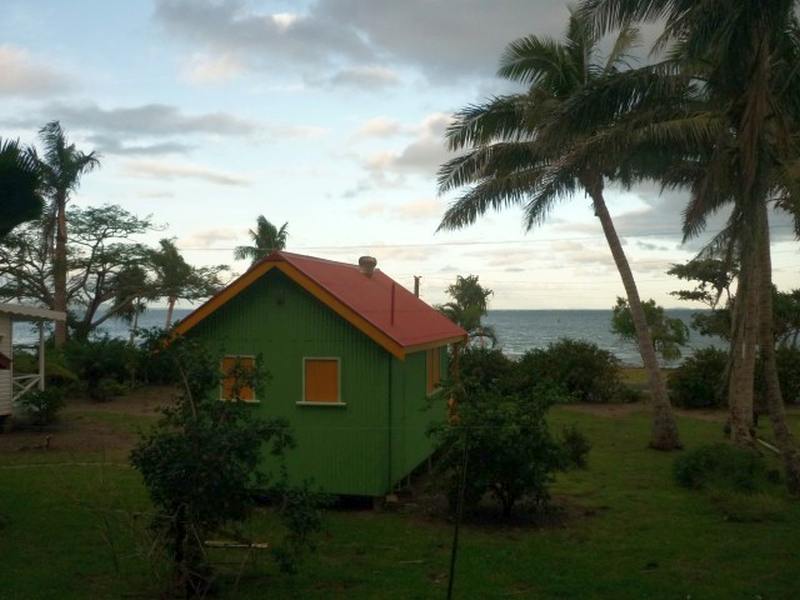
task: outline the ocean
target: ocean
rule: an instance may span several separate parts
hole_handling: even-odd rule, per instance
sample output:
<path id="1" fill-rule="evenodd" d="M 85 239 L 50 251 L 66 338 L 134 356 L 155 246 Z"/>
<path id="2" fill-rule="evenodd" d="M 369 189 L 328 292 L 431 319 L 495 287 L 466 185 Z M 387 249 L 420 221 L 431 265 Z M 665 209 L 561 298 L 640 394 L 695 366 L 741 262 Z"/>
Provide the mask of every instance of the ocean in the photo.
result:
<path id="1" fill-rule="evenodd" d="M 501 349 L 510 356 L 518 356 L 530 349 L 544 346 L 563 337 L 590 341 L 611 352 L 627 365 L 640 366 L 641 362 L 636 345 L 613 334 L 610 329 L 612 311 L 608 310 L 491 310 L 485 319 L 485 323 L 494 327 Z M 163 327 L 166 316 L 166 309 L 149 309 L 139 317 L 140 328 Z M 712 346 L 725 347 L 720 339 L 703 336 L 692 330 L 689 341 L 689 347 L 685 349 L 684 355 L 691 353 L 692 349 Z M 100 331 L 114 337 L 127 338 L 129 334 L 129 325 L 122 320 L 109 320 Z M 29 324 L 17 323 L 14 330 L 15 344 L 33 344 L 36 339 L 35 333 Z M 669 316 L 680 318 L 689 326 L 693 309 L 671 309 L 666 311 Z M 174 319 L 182 318 L 191 311 L 185 309 L 175 309 Z"/>

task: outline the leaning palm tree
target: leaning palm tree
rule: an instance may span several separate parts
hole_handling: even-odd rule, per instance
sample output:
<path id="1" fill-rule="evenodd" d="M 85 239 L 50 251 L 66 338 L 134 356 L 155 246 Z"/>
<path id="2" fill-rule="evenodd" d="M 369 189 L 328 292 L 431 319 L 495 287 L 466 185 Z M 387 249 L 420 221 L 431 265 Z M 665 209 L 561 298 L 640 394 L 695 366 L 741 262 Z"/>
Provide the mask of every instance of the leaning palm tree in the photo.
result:
<path id="1" fill-rule="evenodd" d="M 34 149 L 20 148 L 19 141 L 0 139 L 0 239 L 4 238 L 19 224 L 36 219 L 41 215 L 43 207 L 43 199 L 41 195 L 41 178 Z"/>
<path id="2" fill-rule="evenodd" d="M 254 264 L 271 253 L 276 250 L 281 250 L 285 248 L 288 236 L 288 223 L 284 223 L 279 229 L 263 216 L 263 215 L 259 215 L 257 219 L 257 226 L 255 230 L 250 229 L 248 233 L 253 243 L 253 246 L 239 246 L 235 248 L 234 253 L 235 260 L 242 260 L 249 259 Z"/>
<path id="3" fill-rule="evenodd" d="M 648 374 L 654 415 L 650 444 L 654 449 L 671 450 L 681 447 L 677 427 L 633 275 L 604 199 L 605 179 L 610 175 L 600 160 L 566 164 L 561 160 L 581 144 L 591 130 L 565 134 L 565 123 L 570 117 L 560 110 L 571 97 L 582 95 L 595 82 L 610 78 L 629 68 L 629 52 L 639 39 L 637 30 L 625 27 L 618 35 L 605 62 L 596 60 L 598 39 L 584 19 L 572 13 L 564 41 L 531 36 L 512 42 L 502 57 L 499 76 L 528 85 L 527 92 L 493 98 L 484 104 L 468 107 L 457 114 L 447 133 L 450 150 L 466 152 L 443 165 L 439 172 L 439 188 L 442 193 L 468 185 L 473 186 L 448 208 L 439 229 L 456 229 L 472 223 L 489 210 L 523 204 L 527 229 L 542 222 L 558 201 L 573 196 L 580 188 L 589 196 L 625 288 L 635 327 L 639 351 Z"/>
<path id="4" fill-rule="evenodd" d="M 67 311 L 67 233 L 66 206 L 73 192 L 78 189 L 82 175 L 100 166 L 99 156 L 95 152 L 85 153 L 77 149 L 74 144 L 70 144 L 59 122 L 53 121 L 45 125 L 39 132 L 44 148 L 44 155 L 39 164 L 46 195 L 51 199 L 46 216 L 46 237 L 50 245 L 54 268 L 54 281 L 53 310 Z M 55 342 L 58 347 L 66 341 L 66 323 L 56 321 L 55 330 Z M 53 231 L 55 239 L 53 245 Z"/>
<path id="5" fill-rule="evenodd" d="M 677 105 L 684 114 L 683 123 L 673 119 L 668 136 L 673 141 L 680 137 L 682 149 L 674 159 L 671 184 L 678 184 L 692 191 L 686 214 L 685 232 L 688 236 L 703 230 L 708 215 L 727 207 L 731 210 L 727 225 L 712 246 L 741 263 L 733 320 L 730 398 L 735 439 L 742 443 L 752 443 L 749 408 L 752 404 L 754 363 L 758 344 L 764 365 L 769 413 L 783 458 L 789 490 L 800 494 L 800 453 L 787 424 L 775 364 L 771 264 L 769 241 L 768 206 L 775 201 L 794 215 L 796 225 L 800 224 L 800 122 L 800 22 L 797 17 L 800 3 L 792 0 L 585 0 L 580 13 L 590 19 L 598 35 L 634 21 L 662 21 L 665 27 L 656 48 L 668 51 L 660 70 L 700 84 L 690 102 Z M 625 112 L 650 92 L 641 86 L 634 94 L 614 101 Z M 687 116 L 696 117 L 705 111 L 704 126 L 689 132 Z M 654 126 L 666 132 L 662 122 Z"/>

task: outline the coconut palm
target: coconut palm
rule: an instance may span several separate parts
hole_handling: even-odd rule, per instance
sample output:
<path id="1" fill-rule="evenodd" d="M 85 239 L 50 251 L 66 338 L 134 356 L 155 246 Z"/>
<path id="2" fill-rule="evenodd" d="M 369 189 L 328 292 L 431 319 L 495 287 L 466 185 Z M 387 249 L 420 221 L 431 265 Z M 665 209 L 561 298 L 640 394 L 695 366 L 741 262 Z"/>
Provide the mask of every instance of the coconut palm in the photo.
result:
<path id="1" fill-rule="evenodd" d="M 666 138 L 684 148 L 672 159 L 672 184 L 690 188 L 691 198 L 685 212 L 685 233 L 690 236 L 703 230 L 707 216 L 725 207 L 731 211 L 725 228 L 711 247 L 739 260 L 741 267 L 733 319 L 730 398 L 734 439 L 745 444 L 754 442 L 750 431 L 755 355 L 759 341 L 767 383 L 767 401 L 776 439 L 783 455 L 789 489 L 800 494 L 800 454 L 786 423 L 775 363 L 771 265 L 767 206 L 775 201 L 794 214 L 797 231 L 800 235 L 800 100 L 800 25 L 797 14 L 800 4 L 794 0 L 585 0 L 580 13 L 590 19 L 598 34 L 634 21 L 659 20 L 665 25 L 656 47 L 667 52 L 660 71 L 700 82 L 689 102 L 680 105 L 686 116 L 695 117 L 705 111 L 704 130 L 695 127 L 688 136 L 690 119 L 674 120 Z M 632 95 L 611 102 L 629 112 Z M 651 93 L 640 87 L 638 95 Z M 662 134 L 668 130 L 659 123 Z"/>
<path id="2" fill-rule="evenodd" d="M 70 144 L 59 122 L 53 121 L 45 125 L 39 132 L 44 148 L 44 154 L 39 164 L 45 191 L 50 200 L 46 216 L 47 238 L 51 245 L 54 268 L 54 299 L 52 309 L 66 312 L 67 292 L 67 233 L 66 206 L 73 192 L 78 189 L 82 175 L 100 166 L 99 156 L 95 152 L 85 153 L 77 149 L 74 144 Z M 55 342 L 58 347 L 66 341 L 67 330 L 65 322 L 55 322 Z M 54 247 L 52 244 L 53 231 L 55 235 Z"/>
<path id="3" fill-rule="evenodd" d="M 43 207 L 43 199 L 41 195 L 41 179 L 35 152 L 31 149 L 21 148 L 18 141 L 0 139 L 0 240 L 9 234 L 13 228 L 22 223 L 36 219 L 41 215 Z"/>
<path id="4" fill-rule="evenodd" d="M 488 299 L 493 294 L 493 290 L 480 286 L 478 275 L 471 275 L 464 277 L 458 275 L 455 283 L 448 286 L 446 292 L 453 300 L 435 308 L 466 331 L 470 340 L 478 340 L 482 346 L 487 341 L 493 346 L 497 343 L 497 339 L 494 328 L 482 323 L 482 319 L 488 314 Z"/>
<path id="5" fill-rule="evenodd" d="M 186 300 L 191 301 L 210 296 L 222 287 L 222 283 L 219 277 L 222 272 L 227 270 L 227 266 L 222 265 L 210 267 L 193 267 L 186 262 L 172 239 L 162 239 L 159 243 L 159 249 L 151 251 L 149 259 L 150 266 L 155 274 L 154 292 L 152 296 L 167 298 L 168 306 L 165 327 L 169 328 L 172 323 L 175 305 L 178 300 Z"/>
<path id="6" fill-rule="evenodd" d="M 629 52 L 637 44 L 638 34 L 634 28 L 624 28 L 616 38 L 609 55 L 603 62 L 598 60 L 598 39 L 585 20 L 573 12 L 563 41 L 531 36 L 512 42 L 502 57 L 499 76 L 528 85 L 527 92 L 492 98 L 484 104 L 470 106 L 457 113 L 446 135 L 450 150 L 466 152 L 443 165 L 439 172 L 439 188 L 442 193 L 468 185 L 473 186 L 449 207 L 439 229 L 456 229 L 472 223 L 489 210 L 522 204 L 528 229 L 542 222 L 560 199 L 572 197 L 580 188 L 589 196 L 623 283 L 633 318 L 640 353 L 649 378 L 654 417 L 650 445 L 656 449 L 670 450 L 680 447 L 678 431 L 632 272 L 604 199 L 605 178 L 613 174 L 605 168 L 601 158 L 562 165 L 562 159 L 580 146 L 591 131 L 568 132 L 566 125 L 570 117 L 562 111 L 563 105 L 575 96 L 581 96 L 593 83 L 610 78 L 629 68 Z"/>
<path id="7" fill-rule="evenodd" d="M 288 236 L 288 223 L 284 223 L 279 229 L 263 216 L 263 215 L 259 215 L 257 219 L 257 226 L 255 230 L 250 229 L 248 233 L 253 243 L 253 246 L 239 246 L 235 248 L 234 255 L 236 260 L 242 260 L 249 259 L 254 264 L 271 253 L 276 250 L 281 250 L 285 248 Z"/>

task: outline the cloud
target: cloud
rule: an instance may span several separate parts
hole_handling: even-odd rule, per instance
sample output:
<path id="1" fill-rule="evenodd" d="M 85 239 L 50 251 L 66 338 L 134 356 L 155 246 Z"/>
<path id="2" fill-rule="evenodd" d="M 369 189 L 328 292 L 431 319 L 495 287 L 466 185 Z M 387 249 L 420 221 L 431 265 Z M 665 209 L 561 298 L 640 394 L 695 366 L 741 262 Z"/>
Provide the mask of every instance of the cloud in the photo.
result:
<path id="1" fill-rule="evenodd" d="M 242 237 L 244 230 L 238 230 L 226 227 L 220 228 L 211 228 L 196 231 L 185 237 L 182 237 L 179 241 L 179 247 L 184 248 L 205 248 L 212 247 L 219 242 L 223 242 L 229 244 Z"/>
<path id="2" fill-rule="evenodd" d="M 326 80 L 326 83 L 332 86 L 341 86 L 358 88 L 372 90 L 378 90 L 398 85 L 400 82 L 400 77 L 392 70 L 384 67 L 372 66 L 361 66 L 357 67 L 351 67 L 340 70 Z"/>
<path id="3" fill-rule="evenodd" d="M 169 135 L 210 134 L 222 136 L 247 136 L 256 133 L 260 127 L 257 123 L 223 112 L 215 112 L 195 114 L 187 114 L 176 106 L 156 103 L 137 106 L 106 109 L 94 104 L 77 105 L 58 103 L 53 103 L 42 108 L 41 113 L 60 120 L 70 127 L 104 133 L 135 135 L 146 135 L 160 137 Z M 33 121 L 38 122 L 42 119 L 37 116 Z"/>
<path id="4" fill-rule="evenodd" d="M 194 54 L 185 66 L 183 74 L 185 80 L 195 85 L 210 85 L 224 83 L 234 79 L 243 73 L 245 68 L 239 59 L 231 54 L 208 55 L 204 54 Z"/>
<path id="5" fill-rule="evenodd" d="M 366 120 L 357 130 L 354 135 L 355 138 L 370 138 L 375 137 L 380 138 L 393 136 L 403 132 L 404 130 L 400 123 L 396 120 L 381 116 Z"/>
<path id="6" fill-rule="evenodd" d="M 49 96 L 68 90 L 72 87 L 70 80 L 64 75 L 56 71 L 49 66 L 36 61 L 26 50 L 7 44 L 1 44 L 0 49 L 0 96 L 38 97 Z"/>
<path id="7" fill-rule="evenodd" d="M 433 82 L 451 82 L 469 76 L 490 76 L 495 72 L 500 54 L 511 40 L 530 33 L 562 35 L 568 14 L 564 0 L 436 0 L 404 0 L 319 0 L 306 7 L 303 13 L 271 13 L 243 0 L 157 0 L 154 18 L 167 31 L 208 53 L 232 54 L 255 69 L 297 72 L 297 68 L 315 76 L 327 69 L 329 78 L 365 64 L 391 64 L 417 68 Z"/>
<path id="8" fill-rule="evenodd" d="M 94 146 L 95 150 L 104 155 L 143 155 L 148 156 L 170 154 L 185 154 L 192 150 L 194 146 L 179 142 L 172 141 L 156 143 L 132 144 L 123 144 L 118 138 L 111 136 L 99 134 L 93 134 L 87 138 Z"/>
<path id="9" fill-rule="evenodd" d="M 380 118 L 368 121 L 357 130 L 356 137 L 360 132 L 378 136 L 388 136 L 390 132 L 411 134 L 415 137 L 400 150 L 380 150 L 367 155 L 354 155 L 367 174 L 367 178 L 345 192 L 345 197 L 353 197 L 364 191 L 377 187 L 401 187 L 406 176 L 419 176 L 429 179 L 434 177 L 439 166 L 450 157 L 443 139 L 444 132 L 451 121 L 452 116 L 442 113 L 432 113 L 416 124 L 404 125 Z"/>
<path id="10" fill-rule="evenodd" d="M 309 67 L 333 66 L 344 61 L 368 61 L 374 57 L 373 51 L 352 26 L 321 14 L 271 13 L 253 9 L 241 0 L 221 2 L 210 0 L 157 0 L 154 17 L 165 29 L 198 46 L 208 53 L 220 52 L 235 55 L 252 67 L 273 70 L 280 66 L 287 67 L 300 64 Z"/>
<path id="11" fill-rule="evenodd" d="M 362 217 L 385 217 L 391 220 L 397 220 L 413 222 L 421 222 L 433 220 L 438 220 L 441 216 L 444 210 L 442 202 L 436 199 L 417 199 L 397 205 L 390 205 L 386 203 L 373 201 L 366 204 L 360 207 L 357 212 Z"/>
<path id="12" fill-rule="evenodd" d="M 124 166 L 125 172 L 131 176 L 145 178 L 155 178 L 163 180 L 190 179 L 199 180 L 225 186 L 249 186 L 250 181 L 240 176 L 210 169 L 200 166 L 186 163 L 180 164 L 143 160 L 130 160 Z"/>

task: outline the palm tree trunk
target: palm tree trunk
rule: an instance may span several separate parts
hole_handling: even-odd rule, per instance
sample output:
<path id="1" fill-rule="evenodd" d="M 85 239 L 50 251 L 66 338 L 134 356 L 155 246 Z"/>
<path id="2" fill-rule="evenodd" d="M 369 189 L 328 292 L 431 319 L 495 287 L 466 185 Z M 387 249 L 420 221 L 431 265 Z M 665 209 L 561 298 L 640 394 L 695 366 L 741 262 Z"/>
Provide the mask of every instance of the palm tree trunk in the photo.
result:
<path id="1" fill-rule="evenodd" d="M 66 312 L 66 291 L 67 259 L 66 255 L 67 235 L 65 210 L 66 206 L 66 199 L 60 196 L 56 197 L 57 208 L 56 239 L 54 259 L 54 285 L 53 310 Z M 67 332 L 65 321 L 55 321 L 55 347 L 61 347 L 66 342 Z"/>
<path id="2" fill-rule="evenodd" d="M 760 348 L 766 385 L 766 401 L 776 441 L 783 457 L 787 487 L 790 493 L 800 496 L 800 451 L 787 424 L 784 403 L 778 378 L 774 341 L 774 321 L 770 250 L 767 207 L 764 202 L 761 218 L 762 235 L 759 256 L 759 318 Z"/>
<path id="3" fill-rule="evenodd" d="M 139 313 L 135 304 L 134 305 L 134 309 L 133 320 L 130 332 L 129 339 L 129 343 L 132 347 L 134 345 L 137 332 L 138 328 L 138 321 Z"/>
<path id="4" fill-rule="evenodd" d="M 176 298 L 174 297 L 168 297 L 168 309 L 166 319 L 165 327 L 167 330 L 171 326 Z"/>
<path id="5" fill-rule="evenodd" d="M 650 445 L 653 449 L 672 450 L 681 448 L 677 425 L 667 394 L 667 389 L 657 359 L 651 335 L 630 266 L 619 239 L 604 200 L 602 179 L 598 177 L 589 185 L 584 185 L 592 198 L 596 216 L 600 221 L 611 252 L 625 288 L 636 333 L 640 354 L 648 375 L 652 404 L 654 413 Z"/>
<path id="6" fill-rule="evenodd" d="M 755 278 L 756 272 L 755 256 L 749 251 L 743 253 L 738 289 L 733 311 L 733 326 L 731 342 L 731 366 L 728 392 L 731 432 L 731 439 L 735 444 L 749 447 L 755 444 L 753 432 L 754 380 L 756 356 L 756 347 L 758 335 L 759 283 Z"/>

